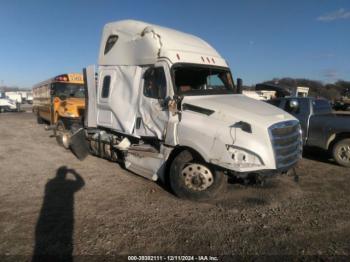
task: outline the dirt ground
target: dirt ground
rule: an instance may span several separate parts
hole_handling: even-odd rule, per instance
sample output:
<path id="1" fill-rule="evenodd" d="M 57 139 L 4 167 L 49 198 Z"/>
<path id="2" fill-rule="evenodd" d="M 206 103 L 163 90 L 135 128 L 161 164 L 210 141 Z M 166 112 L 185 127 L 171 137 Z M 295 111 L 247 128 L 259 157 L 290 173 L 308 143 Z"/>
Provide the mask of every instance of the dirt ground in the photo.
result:
<path id="1" fill-rule="evenodd" d="M 110 256 L 115 255 L 261 255 L 350 255 L 350 170 L 336 165 L 320 152 L 306 152 L 306 157 L 300 163 L 296 171 L 300 177 L 298 184 L 289 175 L 271 179 L 263 187 L 255 185 L 229 184 L 227 190 L 218 199 L 200 203 L 181 200 L 177 198 L 161 186 L 122 169 L 118 164 L 91 156 L 81 162 L 68 151 L 58 145 L 50 132 L 45 131 L 43 125 L 38 125 L 34 116 L 30 112 L 0 114 L 0 255 L 19 255 L 24 259 L 30 259 L 33 254 L 94 255 Z"/>

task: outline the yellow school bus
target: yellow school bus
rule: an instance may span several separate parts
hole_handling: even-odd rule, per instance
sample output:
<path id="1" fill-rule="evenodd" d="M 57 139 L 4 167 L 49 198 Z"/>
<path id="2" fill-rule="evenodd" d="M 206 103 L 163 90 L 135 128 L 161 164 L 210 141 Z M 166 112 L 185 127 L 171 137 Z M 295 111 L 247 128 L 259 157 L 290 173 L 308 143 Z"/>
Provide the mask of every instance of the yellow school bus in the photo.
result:
<path id="1" fill-rule="evenodd" d="M 38 123 L 48 122 L 51 126 L 55 125 L 57 129 L 69 129 L 73 123 L 82 124 L 85 108 L 85 93 L 83 75 L 78 73 L 72 73 L 70 74 L 62 74 L 37 84 L 33 88 L 33 112 L 36 114 Z"/>

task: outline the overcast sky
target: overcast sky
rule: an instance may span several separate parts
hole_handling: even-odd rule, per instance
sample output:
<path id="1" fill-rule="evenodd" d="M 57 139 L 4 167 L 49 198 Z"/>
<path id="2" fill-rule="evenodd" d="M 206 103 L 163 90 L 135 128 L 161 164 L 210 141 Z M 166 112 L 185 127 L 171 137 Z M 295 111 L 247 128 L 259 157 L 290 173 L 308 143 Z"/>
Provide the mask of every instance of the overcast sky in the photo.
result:
<path id="1" fill-rule="evenodd" d="M 339 79 L 350 80 L 350 0 L 271 1 L 258 0 L 232 1 L 197 1 L 193 0 L 163 1 L 130 1 L 87 1 L 13 0 L 0 0 L 0 85 L 29 87 L 38 82 L 59 74 L 69 72 L 80 72 L 85 65 L 96 64 L 102 29 L 105 23 L 125 19 L 135 19 L 157 24 L 197 35 L 213 45 L 229 63 L 234 76 L 243 78 L 246 84 L 253 84 L 276 77 L 286 77 L 309 78 L 331 83 Z"/>

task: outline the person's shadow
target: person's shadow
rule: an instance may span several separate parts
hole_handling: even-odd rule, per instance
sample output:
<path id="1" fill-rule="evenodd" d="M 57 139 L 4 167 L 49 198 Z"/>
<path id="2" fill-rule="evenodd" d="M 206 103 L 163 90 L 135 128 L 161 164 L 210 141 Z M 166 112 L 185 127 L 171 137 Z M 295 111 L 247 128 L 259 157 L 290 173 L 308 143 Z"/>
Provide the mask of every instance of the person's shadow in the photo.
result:
<path id="1" fill-rule="evenodd" d="M 35 231 L 35 244 L 32 261 L 53 261 L 57 260 L 68 261 L 72 261 L 74 222 L 74 193 L 80 190 L 85 184 L 81 176 L 73 169 L 69 169 L 64 165 L 57 170 L 55 178 L 54 178 L 47 182 L 45 189 L 45 194 L 43 203 L 37 223 Z M 71 173 L 75 179 L 67 179 L 67 174 Z"/>

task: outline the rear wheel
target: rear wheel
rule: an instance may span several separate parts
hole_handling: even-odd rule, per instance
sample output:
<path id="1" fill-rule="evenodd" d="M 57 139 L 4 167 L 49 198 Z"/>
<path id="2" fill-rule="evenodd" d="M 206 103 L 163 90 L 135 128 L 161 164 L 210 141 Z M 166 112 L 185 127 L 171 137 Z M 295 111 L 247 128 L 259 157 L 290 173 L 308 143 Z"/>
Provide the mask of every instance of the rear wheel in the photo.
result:
<path id="1" fill-rule="evenodd" d="M 339 141 L 334 145 L 333 150 L 333 157 L 336 162 L 340 165 L 347 167 L 350 167 L 350 140 L 348 137 L 347 139 L 343 139 Z"/>
<path id="2" fill-rule="evenodd" d="M 62 146 L 64 146 L 63 141 L 63 136 L 66 130 L 65 126 L 62 120 L 58 120 L 56 123 L 56 128 L 54 130 L 54 134 L 56 138 L 57 143 Z"/>
<path id="3" fill-rule="evenodd" d="M 64 132 L 66 129 L 65 125 L 62 120 L 58 120 L 56 124 L 56 130 L 59 132 Z"/>
<path id="4" fill-rule="evenodd" d="M 194 154 L 187 150 L 186 150 L 179 153 L 172 162 L 170 168 L 170 184 L 171 188 L 178 197 L 193 200 L 201 200 L 216 197 L 219 192 L 223 191 L 227 183 L 226 177 L 221 171 L 213 170 L 204 162 L 194 156 Z"/>
<path id="5" fill-rule="evenodd" d="M 39 124 L 43 124 L 44 122 L 42 118 L 41 118 L 39 114 L 37 116 L 37 123 Z"/>

